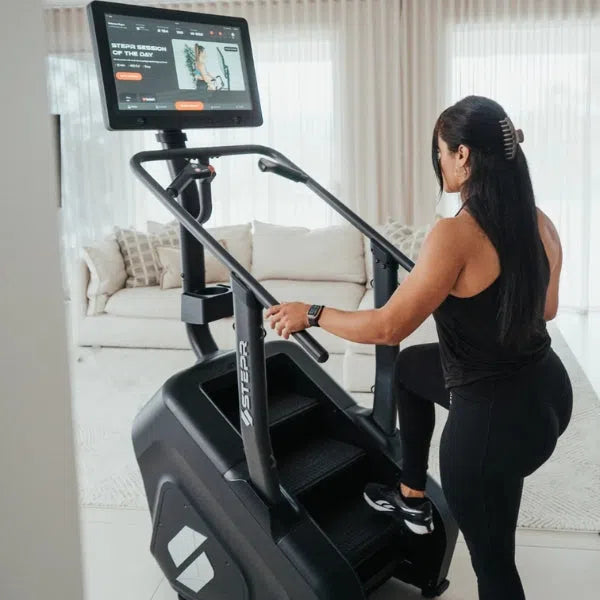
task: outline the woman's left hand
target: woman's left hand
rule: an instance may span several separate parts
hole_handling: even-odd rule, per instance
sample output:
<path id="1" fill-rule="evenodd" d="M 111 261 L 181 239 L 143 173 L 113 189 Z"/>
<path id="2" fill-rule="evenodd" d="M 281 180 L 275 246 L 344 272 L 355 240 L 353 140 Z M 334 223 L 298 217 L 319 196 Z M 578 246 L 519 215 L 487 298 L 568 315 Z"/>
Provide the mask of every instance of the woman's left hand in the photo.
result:
<path id="1" fill-rule="evenodd" d="M 276 328 L 277 333 L 285 339 L 288 339 L 291 334 L 309 328 L 308 317 L 308 310 L 311 305 L 300 302 L 290 302 L 271 306 L 265 314 L 265 318 L 270 318 L 271 329 Z"/>

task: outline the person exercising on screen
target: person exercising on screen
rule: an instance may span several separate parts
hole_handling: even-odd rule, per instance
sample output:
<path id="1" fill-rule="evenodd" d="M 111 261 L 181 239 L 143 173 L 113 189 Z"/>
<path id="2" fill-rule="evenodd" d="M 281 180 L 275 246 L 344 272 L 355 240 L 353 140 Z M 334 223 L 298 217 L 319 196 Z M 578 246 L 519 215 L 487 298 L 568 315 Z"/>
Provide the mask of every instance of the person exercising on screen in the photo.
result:
<path id="1" fill-rule="evenodd" d="M 205 64 L 206 58 L 206 51 L 204 47 L 198 44 L 195 44 L 194 49 L 195 60 L 194 61 L 194 76 L 197 88 L 204 91 L 211 91 L 216 89 L 215 81 L 216 80 L 208 71 Z"/>
<path id="2" fill-rule="evenodd" d="M 569 375 L 553 350 L 545 322 L 556 317 L 562 257 L 561 242 L 552 221 L 536 206 L 525 154 L 520 147 L 523 138 L 498 102 L 471 95 L 445 110 L 436 121 L 432 142 L 432 164 L 442 190 L 461 193 L 461 208 L 453 218 L 440 219 L 428 234 L 414 268 L 383 307 L 373 310 L 345 311 L 322 307 L 317 325 L 352 342 L 397 346 L 432 313 L 440 342 L 409 346 L 398 352 L 392 385 L 398 409 L 402 452 L 402 476 L 397 484 L 371 483 L 364 489 L 365 500 L 373 509 L 400 519 L 415 535 L 433 532 L 432 504 L 425 496 L 430 445 L 434 428 L 436 403 L 449 410 L 439 449 L 441 483 L 448 505 L 464 535 L 477 579 L 479 600 L 525 600 L 525 595 L 515 563 L 515 535 L 524 479 L 548 460 L 571 418 L 573 396 Z M 283 338 L 309 327 L 307 303 L 294 302 L 271 306 L 265 315 Z"/>

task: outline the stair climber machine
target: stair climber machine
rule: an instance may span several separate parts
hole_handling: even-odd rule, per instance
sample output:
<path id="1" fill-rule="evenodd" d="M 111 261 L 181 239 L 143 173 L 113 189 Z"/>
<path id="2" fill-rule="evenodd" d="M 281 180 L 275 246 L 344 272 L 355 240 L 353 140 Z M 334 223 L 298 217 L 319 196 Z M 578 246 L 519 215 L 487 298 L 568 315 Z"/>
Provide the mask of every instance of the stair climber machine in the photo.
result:
<path id="1" fill-rule="evenodd" d="M 349 394 L 319 366 L 329 358 L 327 352 L 306 330 L 293 334 L 294 340 L 264 341 L 263 310 L 278 302 L 204 227 L 212 212 L 211 182 L 217 174 L 209 160 L 240 155 L 259 155 L 259 169 L 307 186 L 370 239 L 373 258 L 375 306 L 382 307 L 397 287 L 398 266 L 410 271 L 414 263 L 280 152 L 260 145 L 186 148 L 185 128 L 248 127 L 263 124 L 247 22 L 237 18 L 93 1 L 88 8 L 108 130 L 155 129 L 163 150 L 140 152 L 130 160 L 134 172 L 181 224 L 183 288 L 181 313 L 197 363 L 170 377 L 134 420 L 133 441 L 153 522 L 151 551 L 180 600 L 360 600 L 392 577 L 418 587 L 428 599 L 441 595 L 448 588 L 447 576 L 458 532 L 438 482 L 429 478 L 426 491 L 433 505 L 434 532 L 415 536 L 400 521 L 371 509 L 362 498 L 367 481 L 397 482 L 403 464 L 392 392 L 392 377 L 398 346 L 377 346 L 373 411 L 358 406 Z M 226 54 L 231 78 L 230 90 L 215 91 L 210 100 L 201 101 L 185 76 L 185 45 L 196 43 L 205 47 L 208 69 L 217 49 Z M 230 285 L 206 286 L 203 250 L 207 249 L 230 269 Z M 235 350 L 220 350 L 212 337 L 209 323 L 234 316 Z M 159 161 L 166 161 L 173 181 L 163 188 L 144 166 Z"/>

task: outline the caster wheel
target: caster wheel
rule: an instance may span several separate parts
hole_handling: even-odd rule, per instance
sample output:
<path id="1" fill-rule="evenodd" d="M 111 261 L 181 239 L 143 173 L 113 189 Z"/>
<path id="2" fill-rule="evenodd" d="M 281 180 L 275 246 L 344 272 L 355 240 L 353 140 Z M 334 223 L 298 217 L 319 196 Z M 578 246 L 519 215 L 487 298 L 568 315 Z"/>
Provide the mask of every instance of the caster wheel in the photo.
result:
<path id="1" fill-rule="evenodd" d="M 422 589 L 422 596 L 426 598 L 435 598 L 441 595 L 448 589 L 450 581 L 445 578 L 439 585 L 435 586 L 429 586 Z"/>

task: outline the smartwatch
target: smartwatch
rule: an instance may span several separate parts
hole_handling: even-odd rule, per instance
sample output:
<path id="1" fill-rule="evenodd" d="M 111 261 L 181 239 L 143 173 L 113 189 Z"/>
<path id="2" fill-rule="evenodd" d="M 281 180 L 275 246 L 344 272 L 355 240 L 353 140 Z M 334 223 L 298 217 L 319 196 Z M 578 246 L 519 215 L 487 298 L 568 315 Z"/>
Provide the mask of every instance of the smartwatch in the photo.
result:
<path id="1" fill-rule="evenodd" d="M 318 305 L 314 304 L 309 307 L 308 313 L 308 318 L 309 326 L 318 326 L 318 320 L 321 314 L 324 307 L 323 305 Z"/>

